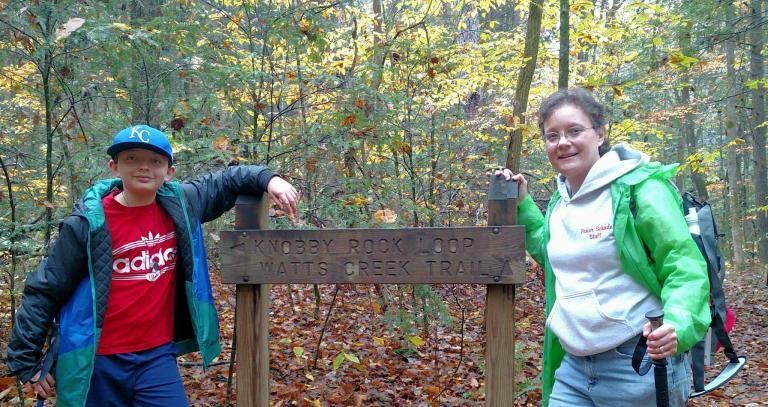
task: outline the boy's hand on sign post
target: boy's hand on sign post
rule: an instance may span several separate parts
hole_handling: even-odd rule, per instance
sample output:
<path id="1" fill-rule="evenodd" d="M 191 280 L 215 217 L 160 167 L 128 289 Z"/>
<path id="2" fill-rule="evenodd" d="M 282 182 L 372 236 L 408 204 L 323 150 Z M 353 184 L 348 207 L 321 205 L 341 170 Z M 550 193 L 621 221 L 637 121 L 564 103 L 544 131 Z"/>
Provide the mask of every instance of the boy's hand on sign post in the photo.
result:
<path id="1" fill-rule="evenodd" d="M 46 399 L 54 394 L 55 380 L 51 374 L 46 374 L 43 380 L 40 380 L 40 372 L 37 372 L 33 377 L 33 378 L 29 380 L 28 384 L 32 389 L 36 396 L 43 399 Z"/>
<path id="2" fill-rule="evenodd" d="M 291 220 L 295 224 L 297 221 L 297 207 L 300 197 L 300 193 L 289 183 L 277 175 L 269 181 L 267 189 L 270 199 L 279 205 L 282 210 L 286 212 Z"/>

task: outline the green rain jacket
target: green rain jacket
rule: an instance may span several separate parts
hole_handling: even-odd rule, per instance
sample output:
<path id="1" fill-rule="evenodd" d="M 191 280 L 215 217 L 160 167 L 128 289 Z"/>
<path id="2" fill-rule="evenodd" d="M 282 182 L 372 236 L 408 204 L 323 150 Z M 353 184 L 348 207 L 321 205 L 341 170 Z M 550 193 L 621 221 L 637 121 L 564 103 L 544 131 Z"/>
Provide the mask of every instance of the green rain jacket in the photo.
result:
<path id="1" fill-rule="evenodd" d="M 620 263 L 624 271 L 660 299 L 663 305 L 665 323 L 674 325 L 678 338 L 678 353 L 686 352 L 703 337 L 711 321 L 709 306 L 709 284 L 705 260 L 691 237 L 682 213 L 681 198 L 669 180 L 675 173 L 677 164 L 665 165 L 653 161 L 624 175 L 610 184 L 613 210 L 613 229 Z M 554 206 L 561 198 L 556 190 L 549 202 L 546 215 L 542 215 L 530 195 L 521 201 L 518 210 L 518 222 L 526 227 L 526 239 L 528 252 L 538 263 L 543 265 L 545 273 L 546 314 L 548 316 L 556 300 L 554 273 L 549 262 L 546 248 L 549 240 L 549 217 Z M 545 329 L 542 374 L 542 405 L 547 406 L 554 383 L 554 374 L 565 354 L 557 338 L 549 329 Z M 634 186 L 636 216 L 632 215 L 629 204 L 632 187 Z"/>

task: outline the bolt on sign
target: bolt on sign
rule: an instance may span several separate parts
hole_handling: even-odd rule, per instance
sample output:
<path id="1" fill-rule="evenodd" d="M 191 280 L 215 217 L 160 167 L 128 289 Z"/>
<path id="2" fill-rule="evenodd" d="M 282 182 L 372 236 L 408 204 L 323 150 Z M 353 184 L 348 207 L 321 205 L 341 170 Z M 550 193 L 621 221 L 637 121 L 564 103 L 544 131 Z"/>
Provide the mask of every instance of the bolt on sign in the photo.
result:
<path id="1" fill-rule="evenodd" d="M 226 231 L 221 233 L 222 281 L 226 283 L 247 284 L 280 283 L 466 283 L 489 284 L 519 284 L 524 282 L 525 264 L 524 228 L 519 226 L 381 229 L 271 230 Z"/>

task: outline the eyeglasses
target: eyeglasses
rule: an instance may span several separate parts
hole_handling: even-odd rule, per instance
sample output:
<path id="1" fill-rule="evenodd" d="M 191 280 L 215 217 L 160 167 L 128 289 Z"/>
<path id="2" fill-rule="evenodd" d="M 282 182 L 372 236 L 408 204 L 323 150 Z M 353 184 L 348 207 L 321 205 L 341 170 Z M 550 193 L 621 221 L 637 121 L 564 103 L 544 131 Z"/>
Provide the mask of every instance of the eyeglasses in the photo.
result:
<path id="1" fill-rule="evenodd" d="M 544 135 L 545 141 L 549 144 L 558 144 L 564 135 L 567 140 L 572 141 L 577 138 L 581 136 L 581 134 L 590 129 L 594 129 L 594 127 L 572 127 L 564 132 L 549 132 Z"/>

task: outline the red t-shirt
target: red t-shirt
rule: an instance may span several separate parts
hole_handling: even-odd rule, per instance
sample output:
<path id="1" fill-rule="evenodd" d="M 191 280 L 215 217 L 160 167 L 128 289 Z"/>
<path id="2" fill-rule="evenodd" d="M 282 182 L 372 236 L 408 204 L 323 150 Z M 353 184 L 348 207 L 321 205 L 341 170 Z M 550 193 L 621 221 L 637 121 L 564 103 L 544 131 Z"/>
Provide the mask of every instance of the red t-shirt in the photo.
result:
<path id="1" fill-rule="evenodd" d="M 120 191 L 113 191 L 102 199 L 105 217 L 112 239 L 112 276 L 105 318 L 97 351 L 98 356 L 147 350 L 173 340 L 173 316 L 176 281 L 176 256 L 177 250 L 174 224 L 171 218 L 156 202 L 141 207 L 125 207 L 114 199 Z"/>

